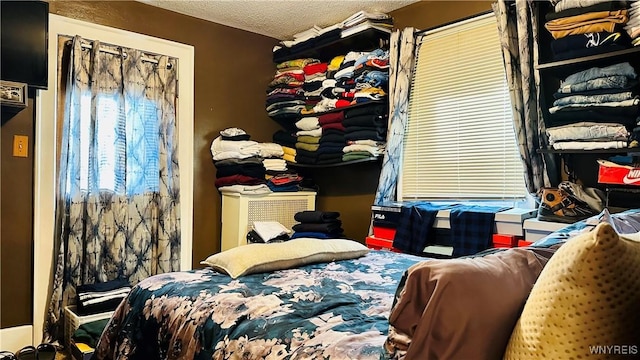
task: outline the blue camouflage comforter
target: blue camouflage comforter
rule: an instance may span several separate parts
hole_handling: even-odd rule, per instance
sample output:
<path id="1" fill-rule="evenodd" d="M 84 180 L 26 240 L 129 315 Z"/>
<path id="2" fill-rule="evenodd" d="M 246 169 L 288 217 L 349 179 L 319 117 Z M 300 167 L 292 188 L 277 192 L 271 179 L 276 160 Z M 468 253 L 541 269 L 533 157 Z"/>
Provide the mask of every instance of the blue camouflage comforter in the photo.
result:
<path id="1" fill-rule="evenodd" d="M 95 359 L 380 359 L 389 327 L 388 317 L 399 280 L 407 268 L 424 258 L 385 251 L 371 251 L 368 255 L 357 259 L 310 265 L 299 268 L 245 276 L 234 280 L 209 268 L 153 276 L 137 284 L 118 308 L 104 331 L 94 354 Z"/>

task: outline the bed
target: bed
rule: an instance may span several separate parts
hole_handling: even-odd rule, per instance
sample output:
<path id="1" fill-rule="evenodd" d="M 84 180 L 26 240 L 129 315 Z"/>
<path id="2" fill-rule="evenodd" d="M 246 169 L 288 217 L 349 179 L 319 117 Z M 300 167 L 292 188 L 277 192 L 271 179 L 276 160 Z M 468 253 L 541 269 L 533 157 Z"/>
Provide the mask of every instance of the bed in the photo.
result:
<path id="1" fill-rule="evenodd" d="M 355 257 L 298 266 L 284 266 L 278 270 L 247 274 L 229 272 L 230 276 L 215 267 L 153 276 L 138 283 L 119 306 L 104 331 L 94 353 L 94 359 L 395 359 L 488 359 L 536 359 L 587 356 L 588 347 L 574 347 L 569 340 L 573 334 L 553 332 L 576 321 L 575 341 L 590 341 L 594 344 L 636 344 L 640 334 L 640 313 L 628 310 L 640 300 L 640 292 L 635 292 L 623 306 L 614 306 L 616 313 L 585 322 L 583 317 L 610 307 L 586 308 L 573 318 L 564 317 L 576 304 L 571 301 L 562 304 L 570 291 L 577 297 L 590 296 L 583 303 L 588 305 L 611 301 L 613 292 L 599 290 L 598 275 L 574 285 L 573 281 L 592 268 L 603 269 L 614 277 L 609 281 L 623 291 L 640 287 L 640 210 L 634 210 L 617 215 L 602 214 L 566 227 L 527 248 L 491 249 L 471 257 L 445 260 L 431 259 L 381 250 L 367 250 Z M 612 232 L 639 237 L 635 243 L 615 238 L 616 256 L 606 256 L 605 250 L 582 251 L 594 247 L 612 250 Z M 619 334 L 614 331 L 603 333 L 596 330 L 613 323 L 624 331 Z M 264 252 L 249 252 L 251 244 L 236 248 L 258 258 L 267 256 Z M 244 257 L 235 256 L 232 264 L 241 263 Z M 549 356 L 549 349 L 557 350 L 559 355 Z M 291 248 L 295 239 L 282 244 Z M 552 320 L 556 315 L 562 326 Z"/>
<path id="2" fill-rule="evenodd" d="M 243 276 L 233 279 L 210 268 L 157 275 L 140 282 L 118 308 L 104 332 L 94 354 L 97 359 L 380 359 L 382 347 L 389 328 L 388 317 L 398 283 L 406 269 L 425 258 L 379 250 L 371 250 L 364 256 L 353 259 L 313 264 L 291 269 Z"/>

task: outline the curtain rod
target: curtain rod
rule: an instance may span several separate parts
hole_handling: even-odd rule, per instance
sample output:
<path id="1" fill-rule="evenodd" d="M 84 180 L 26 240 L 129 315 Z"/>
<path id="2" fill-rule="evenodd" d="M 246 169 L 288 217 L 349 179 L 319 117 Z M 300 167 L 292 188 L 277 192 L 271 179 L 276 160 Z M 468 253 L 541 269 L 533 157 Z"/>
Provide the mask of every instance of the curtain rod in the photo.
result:
<path id="1" fill-rule="evenodd" d="M 121 55 L 120 52 L 119 52 L 104 48 L 102 48 L 98 51 L 104 52 L 115 55 Z M 150 62 L 158 65 L 158 61 L 154 59 L 142 56 L 140 60 Z M 88 44 L 81 44 L 81 47 L 85 49 L 92 49 L 92 45 Z M 167 67 L 169 70 L 172 66 L 171 63 L 167 63 Z M 123 56 L 126 58 L 127 54 L 123 52 Z M 67 42 L 67 44 L 72 44 L 69 42 Z"/>

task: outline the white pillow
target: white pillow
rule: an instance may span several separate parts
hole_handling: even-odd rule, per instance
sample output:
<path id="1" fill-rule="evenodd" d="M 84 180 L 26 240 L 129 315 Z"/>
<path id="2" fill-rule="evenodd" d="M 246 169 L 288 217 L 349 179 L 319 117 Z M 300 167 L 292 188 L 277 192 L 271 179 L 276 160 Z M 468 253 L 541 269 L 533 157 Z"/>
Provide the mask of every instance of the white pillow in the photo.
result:
<path id="1" fill-rule="evenodd" d="M 331 239 L 297 238 L 286 242 L 270 243 L 257 243 L 249 244 L 230 249 L 210 256 L 199 264 L 209 266 L 222 273 L 227 274 L 235 279 L 241 276 L 256 273 L 266 272 L 297 267 L 313 263 L 329 262 L 360 257 L 368 253 L 369 249 L 361 243 L 347 239 Z"/>

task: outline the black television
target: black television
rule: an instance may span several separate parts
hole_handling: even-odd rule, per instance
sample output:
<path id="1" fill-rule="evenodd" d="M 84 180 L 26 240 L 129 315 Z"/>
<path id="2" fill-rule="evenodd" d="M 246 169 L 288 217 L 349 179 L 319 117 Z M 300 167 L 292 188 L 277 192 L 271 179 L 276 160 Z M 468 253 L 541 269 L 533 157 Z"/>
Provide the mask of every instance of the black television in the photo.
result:
<path id="1" fill-rule="evenodd" d="M 48 23 L 49 3 L 44 1 L 12 1 L 0 0 L 0 56 L 1 60 L 0 67 L 0 80 L 24 83 L 31 87 L 42 89 L 46 89 L 48 85 Z"/>

